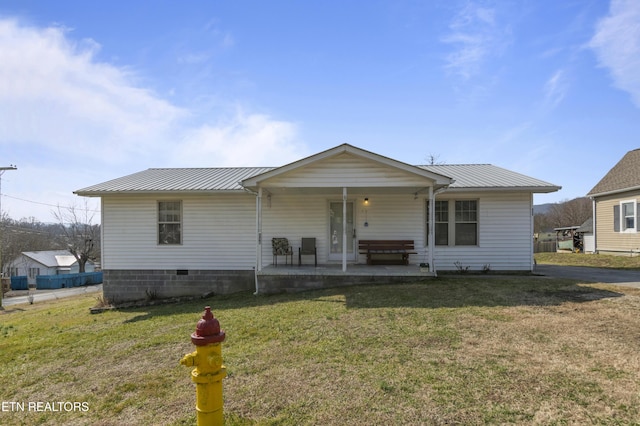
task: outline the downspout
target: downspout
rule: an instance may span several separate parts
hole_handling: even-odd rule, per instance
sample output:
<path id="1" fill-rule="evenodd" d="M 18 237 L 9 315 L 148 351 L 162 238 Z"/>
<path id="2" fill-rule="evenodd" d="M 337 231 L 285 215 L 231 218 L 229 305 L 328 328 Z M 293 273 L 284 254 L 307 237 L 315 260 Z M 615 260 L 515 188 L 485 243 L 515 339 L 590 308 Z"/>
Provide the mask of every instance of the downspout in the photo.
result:
<path id="1" fill-rule="evenodd" d="M 430 272 L 437 276 L 435 269 L 434 262 L 434 253 L 435 247 L 434 230 L 435 226 L 434 222 L 435 216 L 435 198 L 434 194 L 433 185 L 429 187 L 428 191 L 429 201 L 429 216 L 427 219 L 430 226 L 428 228 L 427 242 L 428 250 L 428 260 L 429 268 Z"/>
<path id="2" fill-rule="evenodd" d="M 596 201 L 594 197 L 591 197 L 592 201 L 592 225 L 594 241 L 594 254 L 598 254 L 598 246 L 597 241 L 598 243 L 597 234 L 597 230 L 596 209 L 597 211 L 596 205 Z"/>
<path id="3" fill-rule="evenodd" d="M 535 229 L 534 216 L 534 195 L 532 192 L 530 195 L 530 214 L 531 212 L 530 219 L 530 254 L 531 252 L 530 264 L 531 272 L 534 272 L 535 267 L 534 246 L 533 238 Z"/>
<path id="4" fill-rule="evenodd" d="M 430 211 L 429 218 L 431 226 L 430 225 L 430 230 L 432 234 L 431 237 L 430 253 L 431 260 L 430 265 L 431 271 L 434 275 L 434 277 L 437 277 L 437 270 L 436 270 L 433 258 L 433 254 L 431 254 L 431 251 L 435 252 L 435 203 L 436 195 L 446 191 L 449 188 L 446 186 L 434 191 L 432 186 L 429 193 L 430 197 Z"/>
<path id="5" fill-rule="evenodd" d="M 256 196 L 256 259 L 254 269 L 254 274 L 255 290 L 254 295 L 259 295 L 259 286 L 258 273 L 261 268 L 261 237 L 262 239 L 261 230 L 261 200 L 262 190 L 260 187 L 258 192 L 255 192 L 247 188 L 242 188 L 247 192 L 251 194 Z"/>

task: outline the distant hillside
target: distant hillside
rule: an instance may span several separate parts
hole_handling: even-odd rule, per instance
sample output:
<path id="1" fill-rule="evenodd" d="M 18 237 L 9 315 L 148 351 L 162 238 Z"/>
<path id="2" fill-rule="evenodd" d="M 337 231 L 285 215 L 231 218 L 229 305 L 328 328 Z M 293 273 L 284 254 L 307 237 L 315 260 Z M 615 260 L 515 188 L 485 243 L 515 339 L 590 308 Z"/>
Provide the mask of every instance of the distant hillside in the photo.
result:
<path id="1" fill-rule="evenodd" d="M 553 203 L 545 203 L 547 204 L 534 205 L 533 207 L 533 211 L 534 215 L 539 214 L 544 214 L 548 213 Z"/>

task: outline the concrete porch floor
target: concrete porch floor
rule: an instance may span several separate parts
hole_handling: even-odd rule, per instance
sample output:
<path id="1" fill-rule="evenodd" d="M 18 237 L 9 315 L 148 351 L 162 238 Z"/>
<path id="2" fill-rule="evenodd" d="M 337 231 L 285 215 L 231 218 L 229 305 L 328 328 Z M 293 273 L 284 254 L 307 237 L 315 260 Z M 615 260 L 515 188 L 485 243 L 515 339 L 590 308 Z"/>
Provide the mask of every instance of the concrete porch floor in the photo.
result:
<path id="1" fill-rule="evenodd" d="M 286 291 L 301 291 L 314 289 L 369 284 L 399 283 L 420 281 L 435 276 L 431 273 L 423 270 L 417 265 L 382 265 L 348 264 L 346 273 L 342 271 L 342 264 L 323 264 L 316 267 L 312 265 L 269 265 L 263 268 L 257 275 L 259 289 L 258 293 L 270 294 Z"/>
<path id="2" fill-rule="evenodd" d="M 278 264 L 277 266 L 273 265 L 269 265 L 263 268 L 257 275 L 330 275 L 334 276 L 355 275 L 361 276 L 366 275 L 401 276 L 414 276 L 429 277 L 433 275 L 428 272 L 422 272 L 418 265 L 377 265 L 355 264 L 348 264 L 346 273 L 342 271 L 342 264 L 338 263 L 331 263 L 316 266 L 307 264 L 299 266 L 297 264 L 289 265 Z"/>

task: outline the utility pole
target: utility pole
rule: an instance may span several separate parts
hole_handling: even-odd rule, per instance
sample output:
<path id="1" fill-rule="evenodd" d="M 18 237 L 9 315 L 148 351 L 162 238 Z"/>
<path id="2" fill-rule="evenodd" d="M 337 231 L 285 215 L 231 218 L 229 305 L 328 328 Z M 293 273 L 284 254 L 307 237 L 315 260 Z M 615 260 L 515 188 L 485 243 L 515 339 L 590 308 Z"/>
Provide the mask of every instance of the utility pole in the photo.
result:
<path id="1" fill-rule="evenodd" d="M 4 231 L 2 225 L 3 218 L 2 211 L 2 196 L 1 183 L 3 174 L 8 170 L 17 170 L 17 168 L 14 164 L 9 166 L 0 167 L 0 308 L 2 308 L 3 291 L 4 279 L 4 266 L 2 262 L 2 254 L 3 248 L 2 243 L 2 239 Z"/>

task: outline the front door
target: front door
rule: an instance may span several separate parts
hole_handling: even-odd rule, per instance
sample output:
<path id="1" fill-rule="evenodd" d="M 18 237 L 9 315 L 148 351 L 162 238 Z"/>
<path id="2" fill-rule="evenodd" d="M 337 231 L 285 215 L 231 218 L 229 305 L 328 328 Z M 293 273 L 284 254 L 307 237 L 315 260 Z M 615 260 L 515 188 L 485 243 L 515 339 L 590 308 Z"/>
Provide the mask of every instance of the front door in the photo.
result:
<path id="1" fill-rule="evenodd" d="M 337 261 L 342 260 L 343 244 L 343 226 L 346 227 L 347 249 L 347 261 L 355 261 L 355 237 L 354 202 L 346 202 L 346 218 L 343 218 L 343 202 L 339 202 L 329 202 L 329 217 L 330 215 L 329 229 L 330 233 L 329 238 L 330 245 L 329 260 Z"/>

